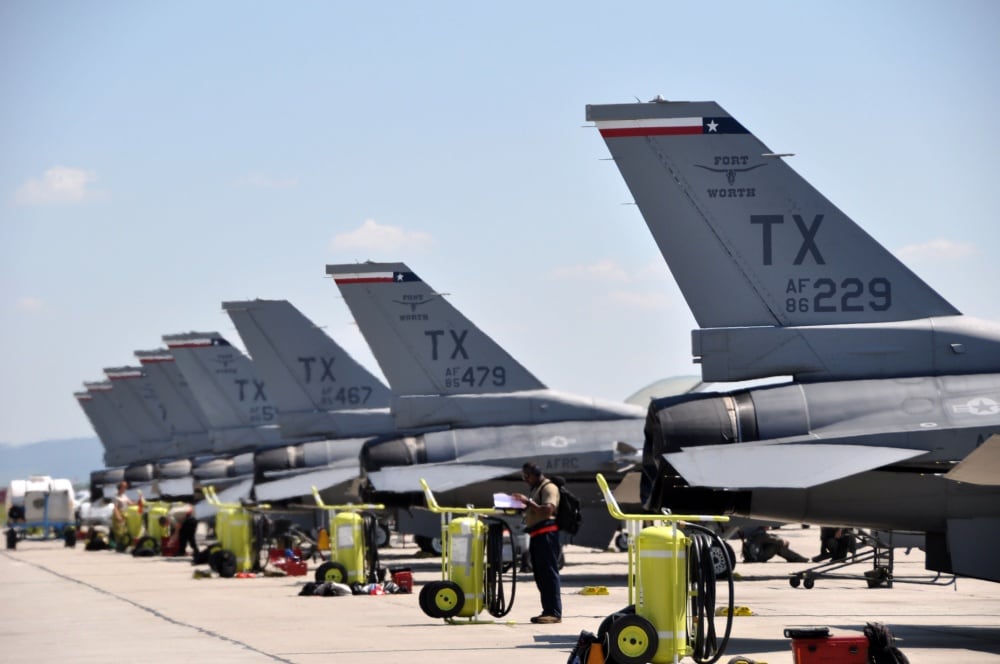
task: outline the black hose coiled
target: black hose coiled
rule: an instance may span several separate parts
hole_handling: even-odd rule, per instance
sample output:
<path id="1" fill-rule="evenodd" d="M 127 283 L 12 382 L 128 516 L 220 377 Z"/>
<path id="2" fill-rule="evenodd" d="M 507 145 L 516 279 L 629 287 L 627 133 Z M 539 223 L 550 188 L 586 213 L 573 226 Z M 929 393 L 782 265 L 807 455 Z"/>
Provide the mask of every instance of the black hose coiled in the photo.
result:
<path id="1" fill-rule="evenodd" d="M 512 560 L 510 566 L 512 573 L 509 604 L 505 599 L 503 583 L 504 566 L 503 555 L 504 535 L 506 531 L 513 557 L 516 550 L 514 545 L 513 534 L 503 520 L 486 517 L 484 521 L 487 526 L 485 549 L 484 583 L 485 601 L 485 609 L 493 616 L 499 618 L 508 614 L 513 606 L 516 589 L 516 575 L 517 567 L 516 560 Z"/>
<path id="2" fill-rule="evenodd" d="M 362 513 L 363 521 L 363 536 L 365 548 L 365 557 L 366 583 L 381 583 L 382 572 L 379 568 L 379 556 L 377 547 L 378 521 L 375 514 L 368 512 Z"/>
<path id="3" fill-rule="evenodd" d="M 732 565 L 725 543 L 717 533 L 697 524 L 687 523 L 686 528 L 692 541 L 689 553 L 689 588 L 691 592 L 691 603 L 689 615 L 688 637 L 691 641 L 692 657 L 697 664 L 714 664 L 724 652 L 730 638 L 734 609 L 734 595 Z M 728 569 L 728 612 L 724 636 L 719 643 L 715 627 L 716 575 L 712 552 L 713 545 L 721 551 Z"/>

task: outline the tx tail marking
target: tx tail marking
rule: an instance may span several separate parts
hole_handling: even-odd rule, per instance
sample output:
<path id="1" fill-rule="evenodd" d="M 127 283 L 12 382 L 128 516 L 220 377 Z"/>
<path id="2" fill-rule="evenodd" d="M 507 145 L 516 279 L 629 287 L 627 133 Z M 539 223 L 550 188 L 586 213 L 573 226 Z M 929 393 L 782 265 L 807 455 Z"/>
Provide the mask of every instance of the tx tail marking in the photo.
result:
<path id="1" fill-rule="evenodd" d="M 454 330 L 448 330 L 454 346 L 449 359 L 453 360 L 457 358 L 460 353 L 462 359 L 468 360 L 469 356 L 464 347 L 464 343 L 469 331 L 466 329 L 457 334 Z M 427 330 L 423 333 L 431 339 L 431 348 L 432 360 L 436 361 L 440 359 L 439 356 L 438 338 L 444 335 L 445 330 Z"/>
<path id="2" fill-rule="evenodd" d="M 797 266 L 802 264 L 807 253 L 811 254 L 817 265 L 826 265 L 817 245 L 815 238 L 823 219 L 824 214 L 817 214 L 808 228 L 800 215 L 796 214 L 792 217 L 802 237 L 802 243 L 792 263 Z M 762 259 L 764 265 L 773 265 L 773 244 L 772 225 L 784 223 L 784 215 L 750 215 L 750 224 L 762 226 Z"/>
<path id="3" fill-rule="evenodd" d="M 252 383 L 254 388 L 253 401 L 267 401 L 267 398 L 264 392 L 264 381 L 241 379 L 237 379 L 233 382 L 238 386 L 239 392 L 239 399 L 241 402 L 246 401 L 247 393 L 246 389 L 249 383 Z"/>
<path id="4" fill-rule="evenodd" d="M 322 368 L 322 372 L 317 382 L 321 382 L 328 380 L 331 382 L 337 382 L 332 372 L 332 369 L 335 359 L 334 357 L 322 357 L 309 356 L 305 357 L 298 357 L 297 359 L 302 366 L 305 374 L 305 381 L 307 384 L 312 382 L 312 366 L 318 359 Z"/>

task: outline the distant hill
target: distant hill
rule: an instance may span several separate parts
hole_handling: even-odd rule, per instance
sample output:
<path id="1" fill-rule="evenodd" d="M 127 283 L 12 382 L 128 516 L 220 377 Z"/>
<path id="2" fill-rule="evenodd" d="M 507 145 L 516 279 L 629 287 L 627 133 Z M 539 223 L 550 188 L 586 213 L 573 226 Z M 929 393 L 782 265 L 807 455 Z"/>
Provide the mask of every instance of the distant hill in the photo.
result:
<path id="1" fill-rule="evenodd" d="M 97 437 L 44 441 L 23 445 L 0 444 L 0 487 L 6 487 L 12 479 L 26 479 L 31 475 L 48 475 L 54 478 L 68 478 L 76 485 L 87 485 L 91 471 L 104 468 L 103 449 Z"/>

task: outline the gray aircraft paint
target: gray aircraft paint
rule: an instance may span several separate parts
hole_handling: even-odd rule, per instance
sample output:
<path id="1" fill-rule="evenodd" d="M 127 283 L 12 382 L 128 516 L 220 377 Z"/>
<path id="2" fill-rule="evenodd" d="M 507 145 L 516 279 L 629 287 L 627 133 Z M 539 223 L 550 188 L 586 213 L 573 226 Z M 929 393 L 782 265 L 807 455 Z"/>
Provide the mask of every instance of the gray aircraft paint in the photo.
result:
<path id="1" fill-rule="evenodd" d="M 224 302 L 222 306 L 234 323 L 260 375 L 269 385 L 269 396 L 278 408 L 278 422 L 285 438 L 312 436 L 353 436 L 383 433 L 394 428 L 389 411 L 391 393 L 383 383 L 352 358 L 343 348 L 287 300 L 259 300 Z"/>
<path id="2" fill-rule="evenodd" d="M 125 419 L 135 423 L 135 428 L 139 435 L 143 448 L 147 450 L 151 460 L 162 458 L 176 457 L 178 453 L 165 410 L 142 367 L 126 366 L 122 367 L 105 368 L 104 373 L 115 387 L 112 394 L 118 396 L 120 412 Z"/>
<path id="3" fill-rule="evenodd" d="M 607 402 L 550 390 L 513 357 L 401 262 L 327 265 L 327 274 L 332 276 L 395 395 L 391 408 L 399 428 L 438 426 L 475 426 L 641 417 L 644 409 L 621 403 Z"/>
<path id="4" fill-rule="evenodd" d="M 491 505 L 493 492 L 523 490 L 519 469 L 525 461 L 537 461 L 546 473 L 563 475 L 586 503 L 588 524 L 573 541 L 585 545 L 605 547 L 614 529 L 593 480 L 594 472 L 607 472 L 615 482 L 624 469 L 634 466 L 642 434 L 644 409 L 633 405 L 603 401 L 550 390 L 516 360 L 403 263 L 366 263 L 326 266 L 356 320 L 394 394 L 391 409 L 399 430 L 436 426 L 445 430 L 382 438 L 365 446 L 361 459 L 367 480 L 376 491 L 400 492 L 419 491 L 419 479 L 424 479 L 451 504 Z"/>
<path id="5" fill-rule="evenodd" d="M 179 454 L 186 455 L 207 454 L 212 450 L 207 421 L 178 367 L 172 354 L 166 349 L 136 350 L 135 354 L 166 412 Z"/>
<path id="6" fill-rule="evenodd" d="M 1000 371 L 1000 325 L 965 317 L 830 202 L 713 101 L 587 106 L 587 116 L 599 129 L 701 329 L 693 333 L 694 355 L 700 359 L 704 381 L 725 381 L 789 374 L 803 380 Z"/>
<path id="7" fill-rule="evenodd" d="M 163 339 L 190 388 L 209 425 L 215 452 L 230 452 L 275 446 L 282 442 L 277 423 L 277 409 L 268 399 L 266 385 L 256 374 L 249 359 L 216 332 L 165 335 Z"/>
<path id="8" fill-rule="evenodd" d="M 665 102 L 659 99 L 647 104 L 587 106 L 586 117 L 595 122 L 701 329 L 693 331 L 693 352 L 707 382 L 792 375 L 792 384 L 653 401 L 643 460 L 658 467 L 648 507 L 698 501 L 757 518 L 927 531 L 928 568 L 1000 581 L 999 559 L 974 553 L 1000 546 L 1000 477 L 977 473 L 978 485 L 950 480 L 948 472 L 1000 429 L 1000 325 L 963 316 L 799 176 L 789 166 L 714 102 Z M 677 469 L 688 482 L 676 483 Z"/>
<path id="9" fill-rule="evenodd" d="M 105 462 L 110 466 L 121 466 L 148 460 L 140 445 L 140 438 L 121 415 L 116 402 L 110 393 L 115 389 L 110 381 L 96 381 L 83 383 L 91 397 L 89 406 L 102 425 L 106 438 L 101 436 L 101 441 L 105 448 Z M 109 459 L 109 454 L 113 459 Z"/>

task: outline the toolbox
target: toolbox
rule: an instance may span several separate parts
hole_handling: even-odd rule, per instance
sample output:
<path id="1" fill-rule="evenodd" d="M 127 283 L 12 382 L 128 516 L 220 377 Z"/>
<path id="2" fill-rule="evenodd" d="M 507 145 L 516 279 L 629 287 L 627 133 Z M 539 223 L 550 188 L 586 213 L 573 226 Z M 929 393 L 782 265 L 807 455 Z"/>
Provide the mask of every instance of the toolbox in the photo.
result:
<path id="1" fill-rule="evenodd" d="M 827 627 L 806 627 L 804 628 L 785 628 L 784 633 L 787 638 L 791 638 L 794 664 L 868 664 L 868 639 L 863 634 L 831 636 Z"/>

